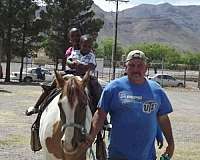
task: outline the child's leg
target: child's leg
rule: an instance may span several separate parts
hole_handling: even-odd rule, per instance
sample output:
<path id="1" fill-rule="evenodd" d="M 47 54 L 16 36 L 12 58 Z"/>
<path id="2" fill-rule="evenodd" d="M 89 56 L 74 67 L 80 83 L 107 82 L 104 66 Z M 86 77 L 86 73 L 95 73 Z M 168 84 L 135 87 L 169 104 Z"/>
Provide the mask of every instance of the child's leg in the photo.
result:
<path id="1" fill-rule="evenodd" d="M 35 113 L 38 113 L 39 109 L 39 106 L 43 103 L 45 99 L 56 86 L 56 81 L 54 80 L 52 84 L 51 85 L 51 86 L 46 85 L 42 86 L 43 90 L 44 90 L 38 99 L 36 103 L 33 107 L 29 107 L 26 111 L 25 113 L 28 117 L 29 116 Z"/>

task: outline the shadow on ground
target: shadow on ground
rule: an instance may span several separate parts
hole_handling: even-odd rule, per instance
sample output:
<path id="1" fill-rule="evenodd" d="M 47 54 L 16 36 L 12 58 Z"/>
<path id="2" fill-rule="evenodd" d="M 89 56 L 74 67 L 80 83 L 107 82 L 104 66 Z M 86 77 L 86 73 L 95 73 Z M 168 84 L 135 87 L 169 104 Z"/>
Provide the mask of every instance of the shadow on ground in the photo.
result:
<path id="1" fill-rule="evenodd" d="M 13 93 L 9 91 L 7 91 L 9 90 L 0 89 L 0 92 L 7 93 Z"/>

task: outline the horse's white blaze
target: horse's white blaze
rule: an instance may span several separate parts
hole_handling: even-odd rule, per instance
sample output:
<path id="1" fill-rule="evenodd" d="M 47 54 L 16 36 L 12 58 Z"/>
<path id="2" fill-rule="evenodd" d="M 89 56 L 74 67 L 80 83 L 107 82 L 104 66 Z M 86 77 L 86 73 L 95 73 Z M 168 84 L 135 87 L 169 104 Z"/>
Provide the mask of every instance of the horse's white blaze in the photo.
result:
<path id="1" fill-rule="evenodd" d="M 75 107 L 77 104 L 77 100 L 75 101 L 74 106 L 70 107 L 63 107 L 65 106 L 70 106 L 70 105 L 66 96 L 62 98 L 60 102 L 62 104 L 64 112 L 65 112 L 66 120 L 66 124 L 74 123 L 74 119 Z M 73 137 L 74 131 L 74 127 L 67 127 L 65 130 L 64 134 L 62 138 L 62 141 L 64 141 L 64 146 L 65 148 L 70 150 L 71 149 L 72 149 L 71 141 Z"/>

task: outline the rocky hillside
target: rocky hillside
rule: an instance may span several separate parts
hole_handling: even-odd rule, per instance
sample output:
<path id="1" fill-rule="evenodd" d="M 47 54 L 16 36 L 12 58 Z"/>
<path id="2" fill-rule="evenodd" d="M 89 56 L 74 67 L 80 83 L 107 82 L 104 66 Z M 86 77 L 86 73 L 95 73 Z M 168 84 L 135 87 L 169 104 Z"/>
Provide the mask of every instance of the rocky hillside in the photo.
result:
<path id="1" fill-rule="evenodd" d="M 118 40 L 124 45 L 134 44 L 144 42 L 158 42 L 172 45 L 178 49 L 188 51 L 200 51 L 200 6 L 174 6 L 168 3 L 157 5 L 149 5 L 145 4 L 141 5 L 119 12 L 118 31 Z M 105 23 L 99 34 L 99 38 L 100 40 L 106 37 L 113 37 L 113 25 L 115 18 L 115 13 L 105 12 L 97 6 L 93 6 L 97 16 L 103 19 Z"/>

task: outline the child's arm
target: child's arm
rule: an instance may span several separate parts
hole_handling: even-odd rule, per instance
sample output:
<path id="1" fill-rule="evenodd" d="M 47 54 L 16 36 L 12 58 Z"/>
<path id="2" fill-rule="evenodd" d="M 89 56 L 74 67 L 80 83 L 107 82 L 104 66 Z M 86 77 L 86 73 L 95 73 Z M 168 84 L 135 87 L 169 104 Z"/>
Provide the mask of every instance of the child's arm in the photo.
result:
<path id="1" fill-rule="evenodd" d="M 96 59 L 94 54 L 90 52 L 91 53 L 89 53 L 86 55 L 82 57 L 80 61 L 77 61 L 77 63 L 76 70 L 79 72 L 77 73 L 83 74 L 87 72 L 85 71 L 91 70 L 95 70 L 96 66 Z"/>
<path id="2" fill-rule="evenodd" d="M 89 70 L 94 70 L 96 66 L 93 64 L 92 63 L 86 64 L 78 62 L 76 65 L 76 69 L 78 73 L 83 74 L 87 72 Z"/>
<path id="3" fill-rule="evenodd" d="M 70 58 L 68 58 L 66 62 L 67 66 L 71 69 L 75 69 L 76 67 L 76 63 Z"/>

